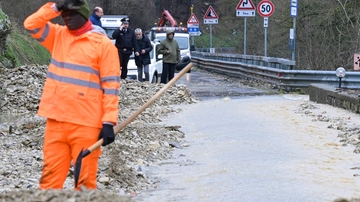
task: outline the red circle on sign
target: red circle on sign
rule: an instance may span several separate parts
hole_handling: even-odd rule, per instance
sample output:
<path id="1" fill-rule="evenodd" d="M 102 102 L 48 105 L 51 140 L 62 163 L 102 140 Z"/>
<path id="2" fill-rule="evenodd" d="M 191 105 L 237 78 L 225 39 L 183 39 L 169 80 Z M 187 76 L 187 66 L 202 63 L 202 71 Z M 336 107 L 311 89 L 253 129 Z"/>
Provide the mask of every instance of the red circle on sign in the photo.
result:
<path id="1" fill-rule="evenodd" d="M 275 7 L 273 3 L 271 1 L 267 0 L 264 0 L 262 1 L 258 4 L 257 9 L 258 13 L 263 17 L 269 17 L 274 13 Z"/>

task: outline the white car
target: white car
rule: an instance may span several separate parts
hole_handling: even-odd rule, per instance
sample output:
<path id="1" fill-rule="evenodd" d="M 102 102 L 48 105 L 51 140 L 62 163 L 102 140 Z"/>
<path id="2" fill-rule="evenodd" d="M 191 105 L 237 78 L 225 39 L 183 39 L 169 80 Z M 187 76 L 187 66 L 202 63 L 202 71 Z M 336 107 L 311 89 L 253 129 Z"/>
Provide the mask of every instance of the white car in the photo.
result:
<path id="1" fill-rule="evenodd" d="M 157 51 L 158 45 L 161 43 L 157 42 L 151 41 L 152 47 L 153 45 L 153 49 L 150 53 L 150 58 L 151 64 L 149 64 L 149 82 L 154 83 L 159 83 L 160 81 L 161 76 L 163 68 L 162 58 L 162 54 L 158 55 L 156 51 Z M 130 79 L 134 79 L 138 80 L 137 77 L 138 73 L 137 71 L 137 67 L 135 63 L 134 52 L 130 57 L 130 59 L 128 63 L 128 71 L 127 78 Z M 143 80 L 145 80 L 145 75 L 143 71 Z"/>
<path id="2" fill-rule="evenodd" d="M 191 60 L 190 49 L 190 44 L 189 39 L 190 35 L 188 33 L 184 33 L 177 31 L 175 31 L 174 39 L 176 40 L 178 44 L 180 49 L 181 59 L 182 59 L 186 56 L 190 58 Z M 166 33 L 156 33 L 156 40 L 157 38 L 160 42 L 161 41 L 165 39 L 166 39 Z"/>
<path id="3" fill-rule="evenodd" d="M 191 60 L 190 43 L 190 36 L 186 27 L 152 27 L 151 29 L 145 32 L 145 36 L 146 34 L 150 40 L 156 40 L 161 41 L 165 39 L 166 39 L 166 32 L 167 30 L 171 30 L 175 32 L 174 38 L 177 42 L 179 46 L 182 60 L 185 57 L 189 57 L 187 58 Z"/>

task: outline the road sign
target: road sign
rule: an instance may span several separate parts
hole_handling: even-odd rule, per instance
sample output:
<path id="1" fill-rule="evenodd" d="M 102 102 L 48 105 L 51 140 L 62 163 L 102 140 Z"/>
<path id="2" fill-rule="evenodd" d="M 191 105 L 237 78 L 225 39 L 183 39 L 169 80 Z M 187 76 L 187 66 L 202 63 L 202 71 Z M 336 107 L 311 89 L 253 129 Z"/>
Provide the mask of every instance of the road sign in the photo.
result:
<path id="1" fill-rule="evenodd" d="M 199 24 L 189 24 L 187 25 L 188 29 L 188 33 L 191 35 L 189 36 L 200 36 L 201 34 L 200 30 L 199 29 Z"/>
<path id="2" fill-rule="evenodd" d="M 194 32 L 199 32 L 199 26 L 197 25 L 198 26 L 193 26 L 189 27 L 188 25 L 188 31 L 189 33 Z"/>
<path id="3" fill-rule="evenodd" d="M 252 0 L 240 0 L 240 1 L 237 6 L 236 9 L 237 10 L 256 10 L 256 8 L 253 3 Z"/>
<path id="4" fill-rule="evenodd" d="M 212 6 L 210 5 L 203 18 L 204 20 L 204 24 L 218 24 L 218 16 Z"/>
<path id="5" fill-rule="evenodd" d="M 201 36 L 202 33 L 199 31 L 197 32 L 189 32 L 189 35 L 192 36 Z"/>
<path id="6" fill-rule="evenodd" d="M 291 14 L 289 14 L 293 17 L 297 17 L 297 7 L 291 7 L 290 11 L 291 9 Z"/>
<path id="7" fill-rule="evenodd" d="M 292 28 L 290 29 L 289 40 L 289 49 L 292 51 L 296 50 L 295 49 L 295 36 L 294 29 Z"/>
<path id="8" fill-rule="evenodd" d="M 256 12 L 255 13 L 256 8 L 252 1 L 253 0 L 240 0 L 236 8 L 236 16 L 245 17 L 254 17 Z"/>
<path id="9" fill-rule="evenodd" d="M 194 13 L 192 14 L 191 15 L 189 19 L 188 18 L 187 24 L 199 24 L 199 22 L 197 18 Z"/>
<path id="10" fill-rule="evenodd" d="M 249 9 L 249 11 L 243 10 L 236 10 L 236 16 L 239 17 L 255 17 L 255 12 L 256 14 L 255 10 L 250 11 Z"/>
<path id="11" fill-rule="evenodd" d="M 262 1 L 258 4 L 257 9 L 258 13 L 263 17 L 269 17 L 274 13 L 275 7 L 273 3 L 271 1 L 267 0 L 264 0 Z"/>
<path id="12" fill-rule="evenodd" d="M 290 16 L 293 17 L 297 17 L 297 2 L 298 4 L 297 0 L 291 0 L 290 4 L 291 2 L 290 11 Z"/>
<path id="13" fill-rule="evenodd" d="M 294 39 L 294 34 L 295 36 L 294 29 L 291 28 L 290 31 L 289 37 L 290 39 Z"/>
<path id="14" fill-rule="evenodd" d="M 268 17 L 264 17 L 264 27 L 268 27 Z"/>
<path id="15" fill-rule="evenodd" d="M 354 55 L 354 70 L 360 70 L 360 54 L 356 53 Z"/>
<path id="16" fill-rule="evenodd" d="M 199 22 L 197 18 L 193 12 L 187 22 L 188 34 L 189 32 L 190 36 L 200 36 L 201 34 L 201 33 L 199 29 Z"/>

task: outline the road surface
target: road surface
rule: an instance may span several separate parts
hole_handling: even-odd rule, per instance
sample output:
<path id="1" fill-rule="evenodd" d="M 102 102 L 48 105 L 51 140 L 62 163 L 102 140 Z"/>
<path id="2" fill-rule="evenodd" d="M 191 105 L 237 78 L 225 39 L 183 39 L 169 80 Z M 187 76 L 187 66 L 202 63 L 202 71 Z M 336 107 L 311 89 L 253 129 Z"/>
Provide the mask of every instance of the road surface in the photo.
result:
<path id="1" fill-rule="evenodd" d="M 174 158 L 146 168 L 147 176 L 160 181 L 159 189 L 146 191 L 133 198 L 137 201 L 163 201 L 186 202 L 205 201 L 213 202 L 220 201 L 234 202 L 241 201 L 271 202 L 273 201 L 326 202 L 341 198 L 360 198 L 360 182 L 358 169 L 360 156 L 353 152 L 354 146 L 343 146 L 338 137 L 339 131 L 330 127 L 332 120 L 344 120 L 350 127 L 359 127 L 360 115 L 326 105 L 318 104 L 308 101 L 308 95 L 269 95 L 265 96 L 251 96 L 234 98 L 224 97 L 214 97 L 192 105 L 182 106 L 183 112 L 172 114 L 164 120 L 164 124 L 171 125 L 179 125 L 185 133 L 188 146 L 175 151 Z M 330 121 L 313 121 L 322 116 L 328 116 Z M 305 106 L 317 106 L 313 108 Z"/>

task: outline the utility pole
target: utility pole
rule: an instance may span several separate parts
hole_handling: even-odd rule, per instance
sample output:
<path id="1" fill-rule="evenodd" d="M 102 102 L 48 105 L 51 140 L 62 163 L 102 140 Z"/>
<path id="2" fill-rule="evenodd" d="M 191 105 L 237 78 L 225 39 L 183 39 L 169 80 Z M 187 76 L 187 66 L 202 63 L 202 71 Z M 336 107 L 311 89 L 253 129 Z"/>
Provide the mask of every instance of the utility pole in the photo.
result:
<path id="1" fill-rule="evenodd" d="M 190 8 L 191 12 L 192 15 L 193 13 L 194 5 L 192 4 Z M 194 48 L 194 36 L 191 36 L 192 45 Z"/>

